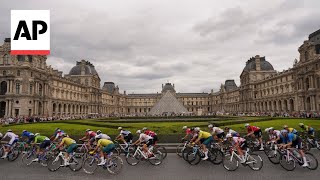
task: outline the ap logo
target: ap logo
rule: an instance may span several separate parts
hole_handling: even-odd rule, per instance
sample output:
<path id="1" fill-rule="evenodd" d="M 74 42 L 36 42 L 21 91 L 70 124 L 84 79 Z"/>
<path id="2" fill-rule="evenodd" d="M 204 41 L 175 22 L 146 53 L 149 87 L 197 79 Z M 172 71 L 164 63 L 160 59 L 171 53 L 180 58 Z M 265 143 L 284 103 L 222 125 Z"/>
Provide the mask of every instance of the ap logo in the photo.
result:
<path id="1" fill-rule="evenodd" d="M 50 55 L 50 10 L 11 10 L 11 55 Z"/>

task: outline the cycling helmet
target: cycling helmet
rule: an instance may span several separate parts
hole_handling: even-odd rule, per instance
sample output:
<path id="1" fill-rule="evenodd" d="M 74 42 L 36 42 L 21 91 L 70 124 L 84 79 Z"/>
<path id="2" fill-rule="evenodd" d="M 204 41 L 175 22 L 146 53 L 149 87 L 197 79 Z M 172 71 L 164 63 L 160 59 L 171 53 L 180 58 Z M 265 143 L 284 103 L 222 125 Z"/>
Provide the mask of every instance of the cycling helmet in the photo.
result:
<path id="1" fill-rule="evenodd" d="M 286 130 L 281 130 L 281 134 L 287 134 L 289 132 Z"/>
<path id="2" fill-rule="evenodd" d="M 193 131 L 196 129 L 193 127 L 191 127 L 190 130 Z"/>
<path id="3" fill-rule="evenodd" d="M 224 129 L 226 129 L 224 130 L 230 129 L 227 125 Z"/>
<path id="4" fill-rule="evenodd" d="M 269 132 L 270 128 L 266 128 L 265 131 L 265 132 Z"/>
<path id="5" fill-rule="evenodd" d="M 246 122 L 245 127 L 251 126 L 247 123 Z"/>
<path id="6" fill-rule="evenodd" d="M 118 127 L 118 130 L 122 130 L 122 127 Z"/>
<path id="7" fill-rule="evenodd" d="M 91 129 L 86 129 L 86 132 L 91 131 Z"/>
<path id="8" fill-rule="evenodd" d="M 37 133 L 33 136 L 39 136 L 40 134 L 41 133 Z"/>
<path id="9" fill-rule="evenodd" d="M 209 123 L 208 128 L 213 128 L 214 127 L 211 123 L 210 125 Z"/>
<path id="10" fill-rule="evenodd" d="M 61 135 L 64 137 L 68 137 L 68 134 L 65 133 Z"/>
<path id="11" fill-rule="evenodd" d="M 270 127 L 269 130 L 270 132 L 270 130 L 274 130 L 274 127 Z"/>
<path id="12" fill-rule="evenodd" d="M 288 128 L 288 125 L 284 125 L 283 127 L 284 129 Z"/>
<path id="13" fill-rule="evenodd" d="M 12 130 L 10 129 L 8 129 L 7 132 L 12 132 Z"/>
<path id="14" fill-rule="evenodd" d="M 143 131 L 147 130 L 147 127 L 143 127 L 142 131 L 143 129 Z"/>
<path id="15" fill-rule="evenodd" d="M 98 135 L 102 133 L 101 130 L 98 130 L 97 133 Z"/>
<path id="16" fill-rule="evenodd" d="M 27 132 L 27 130 L 23 130 L 22 132 L 25 133 L 23 132 Z"/>
<path id="17" fill-rule="evenodd" d="M 61 132 L 61 129 L 57 129 L 56 132 Z"/>
<path id="18" fill-rule="evenodd" d="M 187 129 L 187 126 L 183 126 L 182 129 L 185 130 Z"/>
<path id="19" fill-rule="evenodd" d="M 96 135 L 95 138 L 96 139 L 101 139 L 101 136 L 100 135 Z"/>
<path id="20" fill-rule="evenodd" d="M 226 138 L 231 138 L 232 136 L 229 132 L 226 136 Z"/>
<path id="21" fill-rule="evenodd" d="M 61 130 L 60 129 L 60 128 L 56 128 L 55 131 Z"/>
<path id="22" fill-rule="evenodd" d="M 136 132 L 137 134 L 141 134 L 141 130 L 137 130 Z"/>
<path id="23" fill-rule="evenodd" d="M 200 130 L 199 126 L 198 128 L 197 126 L 194 130 L 197 132 L 201 131 Z"/>
<path id="24" fill-rule="evenodd" d="M 299 123 L 300 128 L 301 127 L 305 125 L 303 123 Z"/>

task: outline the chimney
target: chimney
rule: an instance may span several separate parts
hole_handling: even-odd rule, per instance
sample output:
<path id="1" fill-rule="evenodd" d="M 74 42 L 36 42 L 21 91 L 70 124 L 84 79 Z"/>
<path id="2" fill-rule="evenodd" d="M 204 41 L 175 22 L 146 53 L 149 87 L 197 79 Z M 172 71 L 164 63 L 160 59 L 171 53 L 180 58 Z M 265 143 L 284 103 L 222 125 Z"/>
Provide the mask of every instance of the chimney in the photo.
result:
<path id="1" fill-rule="evenodd" d="M 126 91 L 124 91 L 124 95 L 126 95 Z"/>
<path id="2" fill-rule="evenodd" d="M 163 88 L 163 83 L 162 85 L 162 90 Z"/>
<path id="3" fill-rule="evenodd" d="M 257 55 L 255 57 L 256 71 L 261 71 L 261 66 L 260 57 L 261 56 Z"/>

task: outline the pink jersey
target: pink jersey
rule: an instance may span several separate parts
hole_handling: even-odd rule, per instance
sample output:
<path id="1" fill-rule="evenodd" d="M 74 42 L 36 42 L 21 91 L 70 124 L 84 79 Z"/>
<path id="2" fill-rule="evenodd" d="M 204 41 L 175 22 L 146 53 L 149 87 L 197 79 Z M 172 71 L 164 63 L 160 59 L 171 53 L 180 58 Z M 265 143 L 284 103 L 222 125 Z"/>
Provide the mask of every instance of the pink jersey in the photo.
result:
<path id="1" fill-rule="evenodd" d="M 192 135 L 193 134 L 190 128 L 187 128 L 185 132 L 187 135 Z"/>
<path id="2" fill-rule="evenodd" d="M 253 126 L 248 126 L 247 129 L 248 133 L 253 132 L 259 131 L 261 129 L 259 127 Z"/>

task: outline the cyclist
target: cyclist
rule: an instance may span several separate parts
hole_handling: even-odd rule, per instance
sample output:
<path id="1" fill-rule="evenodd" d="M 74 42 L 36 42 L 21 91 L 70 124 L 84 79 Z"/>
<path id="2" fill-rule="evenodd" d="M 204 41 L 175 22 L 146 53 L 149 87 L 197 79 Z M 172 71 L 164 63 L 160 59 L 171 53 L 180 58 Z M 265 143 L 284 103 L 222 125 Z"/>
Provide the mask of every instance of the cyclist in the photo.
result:
<path id="1" fill-rule="evenodd" d="M 53 142 L 57 141 L 61 141 L 61 140 L 64 136 L 62 135 L 66 134 L 64 131 L 59 128 L 56 128 L 54 135 L 49 139 L 54 139 L 52 140 Z"/>
<path id="2" fill-rule="evenodd" d="M 121 127 L 118 127 L 118 130 L 120 130 L 120 134 L 116 137 L 116 140 L 120 140 L 125 143 L 126 147 L 126 149 L 129 145 L 130 144 L 132 143 L 133 136 L 131 132 L 127 130 L 125 130 Z"/>
<path id="3" fill-rule="evenodd" d="M 93 143 L 95 140 L 95 136 L 97 135 L 96 132 L 89 130 L 91 129 L 86 129 L 85 134 L 86 135 L 82 138 L 78 140 L 83 141 L 85 141 L 83 142 L 87 141 L 86 145 L 89 147 L 90 150 Z"/>
<path id="4" fill-rule="evenodd" d="M 271 142 L 270 141 L 274 141 L 278 144 L 282 143 L 281 142 L 280 136 L 281 134 L 279 130 L 274 130 L 274 128 L 272 127 L 268 128 L 267 129 L 266 127 L 265 132 L 267 132 L 269 136 L 269 140 L 267 143 Z"/>
<path id="5" fill-rule="evenodd" d="M 233 137 L 240 137 L 240 134 L 237 132 L 233 130 L 228 127 L 226 127 L 224 128 L 225 132 L 225 133 L 233 135 L 231 136 Z"/>
<path id="6" fill-rule="evenodd" d="M 35 136 L 33 145 L 37 143 L 40 143 L 39 147 L 37 148 L 36 157 L 38 157 L 34 159 L 33 162 L 35 162 L 39 161 L 39 158 L 38 158 L 40 154 L 42 154 L 44 149 L 46 149 L 49 145 L 50 147 L 51 142 L 49 138 L 45 136 L 42 136 L 38 133 L 37 133 L 33 136 Z"/>
<path id="7" fill-rule="evenodd" d="M 143 148 L 144 154 L 145 152 L 148 156 L 149 157 L 152 155 L 148 154 L 148 147 L 152 145 L 153 145 L 153 137 L 152 137 L 141 132 L 141 130 L 137 130 L 136 132 L 139 136 L 139 139 L 131 145 L 134 145 L 143 144 Z"/>
<path id="8" fill-rule="evenodd" d="M 289 128 L 288 125 L 284 125 L 283 128 L 284 129 L 286 130 L 290 133 L 297 134 L 298 135 L 299 134 L 297 130 L 293 128 Z"/>
<path id="9" fill-rule="evenodd" d="M 182 130 L 183 129 L 185 131 L 186 135 L 185 135 L 183 139 L 182 137 L 182 141 L 186 140 L 187 138 L 193 136 L 194 127 L 193 129 L 193 127 L 191 128 L 186 127 L 188 126 L 183 126 Z"/>
<path id="10" fill-rule="evenodd" d="M 155 145 L 157 143 L 158 139 L 157 135 L 154 131 L 148 130 L 147 126 L 146 128 L 145 126 L 142 130 L 144 134 L 148 135 L 152 137 L 153 137 L 153 144 L 151 145 Z"/>
<path id="11" fill-rule="evenodd" d="M 247 150 L 247 148 L 248 148 L 246 139 L 245 139 L 241 137 L 236 137 L 231 134 L 227 134 L 226 137 L 229 142 L 231 142 L 232 146 L 233 146 L 232 148 L 237 150 L 238 153 L 241 159 L 240 163 L 245 163 L 246 161 L 244 157 L 244 155 L 243 150 Z"/>
<path id="12" fill-rule="evenodd" d="M 22 133 L 21 138 L 27 137 L 25 138 L 29 139 L 27 140 L 27 144 L 29 144 L 33 141 L 34 141 L 35 136 L 34 135 L 34 134 L 25 130 L 23 130 Z"/>
<path id="13" fill-rule="evenodd" d="M 195 128 L 195 130 L 198 134 L 198 137 L 196 141 L 195 140 L 195 144 L 201 143 L 201 146 L 204 152 L 205 156 L 205 157 L 201 159 L 203 160 L 207 160 L 208 158 L 208 149 L 205 147 L 208 146 L 213 140 L 213 139 L 212 135 L 208 132 L 202 131 L 199 127 Z"/>
<path id="14" fill-rule="evenodd" d="M 108 135 L 101 132 L 101 130 L 99 130 L 95 133 L 101 138 L 99 139 L 104 139 L 111 140 L 111 139 Z"/>
<path id="15" fill-rule="evenodd" d="M 4 138 L 9 137 L 10 139 L 8 143 L 5 147 L 4 155 L 0 158 L 4 159 L 6 158 L 10 150 L 13 146 L 18 140 L 18 135 L 14 134 L 11 129 L 8 129 L 6 134 L 4 135 L 3 139 L 6 139 Z"/>
<path id="16" fill-rule="evenodd" d="M 299 123 L 299 126 L 302 130 L 303 131 L 307 133 L 309 137 L 314 138 L 315 137 L 315 133 L 314 128 L 313 128 L 310 126 L 304 125 L 303 123 Z"/>
<path id="17" fill-rule="evenodd" d="M 262 132 L 260 128 L 255 126 L 251 126 L 247 123 L 246 125 L 245 123 L 246 130 L 247 128 L 248 134 L 245 136 L 249 137 L 250 136 L 255 139 L 258 138 L 260 145 L 261 146 L 259 150 L 262 151 L 264 150 L 264 147 L 262 141 Z"/>
<path id="18" fill-rule="evenodd" d="M 110 156 L 112 155 L 112 151 L 116 148 L 115 147 L 114 143 L 110 140 L 106 139 L 102 139 L 101 136 L 97 135 L 95 138 L 96 142 L 97 140 L 97 145 L 95 149 L 94 149 L 92 153 L 93 153 L 99 150 L 100 148 L 100 158 L 101 160 L 98 166 L 102 166 L 106 164 L 108 158 L 108 154 Z"/>
<path id="19" fill-rule="evenodd" d="M 77 148 L 78 147 L 75 140 L 72 139 L 65 133 L 62 135 L 63 137 L 60 144 L 55 148 L 58 149 L 63 146 L 66 146 L 66 150 L 67 148 L 65 155 L 64 162 L 64 166 L 68 166 L 69 164 L 69 154 L 73 153 Z"/>
<path id="20" fill-rule="evenodd" d="M 292 133 L 288 133 L 288 131 L 286 130 L 281 130 L 281 137 L 282 145 L 281 143 L 280 148 L 297 147 L 298 150 L 300 154 L 303 158 L 304 164 L 303 163 L 302 167 L 307 167 L 308 165 L 305 154 L 303 151 L 302 146 L 302 139 L 297 135 Z"/>
<path id="21" fill-rule="evenodd" d="M 209 124 L 208 127 L 211 133 L 215 138 L 217 140 L 221 140 L 219 141 L 223 140 L 223 139 L 225 135 L 224 130 L 220 128 L 215 126 L 216 125 Z"/>

